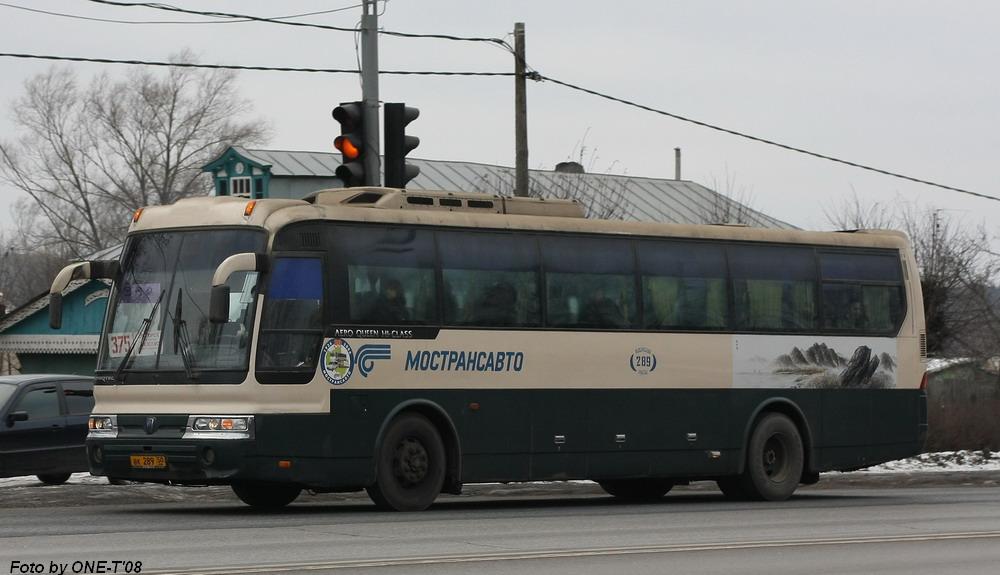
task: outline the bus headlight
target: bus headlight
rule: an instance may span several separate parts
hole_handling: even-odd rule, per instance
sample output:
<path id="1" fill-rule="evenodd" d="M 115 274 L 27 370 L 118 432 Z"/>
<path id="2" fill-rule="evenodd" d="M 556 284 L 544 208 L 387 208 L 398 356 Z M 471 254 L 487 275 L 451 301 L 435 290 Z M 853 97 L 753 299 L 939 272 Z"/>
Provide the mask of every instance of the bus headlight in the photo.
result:
<path id="1" fill-rule="evenodd" d="M 219 415 L 190 415 L 182 439 L 250 439 L 253 434 L 253 423 L 254 417 L 250 415 L 229 416 Z"/>
<path id="2" fill-rule="evenodd" d="M 116 438 L 118 434 L 117 415 L 91 415 L 88 419 L 88 438 Z"/>

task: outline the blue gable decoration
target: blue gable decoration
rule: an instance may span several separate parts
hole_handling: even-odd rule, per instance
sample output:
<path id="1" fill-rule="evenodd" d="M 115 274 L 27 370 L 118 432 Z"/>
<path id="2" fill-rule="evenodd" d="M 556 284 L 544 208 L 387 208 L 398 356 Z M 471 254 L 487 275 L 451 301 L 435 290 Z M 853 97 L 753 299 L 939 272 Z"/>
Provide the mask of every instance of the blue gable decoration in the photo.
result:
<path id="1" fill-rule="evenodd" d="M 214 160 L 202 167 L 202 171 L 210 173 L 213 184 L 213 194 L 219 196 L 232 196 L 258 199 L 270 197 L 268 192 L 271 176 L 271 164 L 239 147 L 230 147 Z"/>
<path id="2" fill-rule="evenodd" d="M 51 353 L 96 354 L 99 335 L 103 322 L 109 294 L 109 286 L 100 280 L 73 281 L 64 294 L 64 321 L 62 329 L 54 330 L 49 327 L 48 306 L 48 294 L 44 293 L 25 305 L 13 311 L 0 322 L 0 351 L 8 351 L 16 353 Z"/>

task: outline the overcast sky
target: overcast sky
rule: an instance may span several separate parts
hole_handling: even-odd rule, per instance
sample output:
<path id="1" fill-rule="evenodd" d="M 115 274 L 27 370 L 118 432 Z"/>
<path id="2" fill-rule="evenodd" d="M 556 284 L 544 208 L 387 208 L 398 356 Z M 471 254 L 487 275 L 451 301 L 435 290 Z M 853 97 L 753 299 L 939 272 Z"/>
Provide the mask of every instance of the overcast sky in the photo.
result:
<path id="1" fill-rule="evenodd" d="M 534 0 L 489 2 L 465 0 L 389 0 L 379 25 L 397 31 L 500 37 L 510 34 L 516 21 L 526 22 L 528 62 L 542 74 L 685 116 L 835 156 L 1000 197 L 997 172 L 1000 39 L 1000 3 L 992 1 L 847 0 L 649 1 Z M 888 203 L 899 197 L 950 210 L 969 224 L 1000 222 L 1000 203 L 904 182 L 733 137 L 545 83 L 528 82 L 530 167 L 546 169 L 578 155 L 582 141 L 584 164 L 591 171 L 669 178 L 674 175 L 673 148 L 683 148 L 683 177 L 711 186 L 731 180 L 737 191 L 748 190 L 755 208 L 804 228 L 828 228 L 823 211 L 853 194 Z M 188 47 L 205 63 L 342 68 L 356 67 L 354 34 L 257 23 L 141 25 L 88 22 L 32 13 L 0 6 L 0 51 L 113 58 L 162 60 Z M 383 101 L 404 101 L 422 112 L 408 130 L 422 141 L 412 156 L 514 165 L 512 78 L 387 77 L 381 79 Z M 331 151 L 338 129 L 329 112 L 337 103 L 361 98 L 358 76 L 243 71 L 238 82 L 261 116 L 273 125 L 272 149 Z M 381 69 L 511 71 L 512 56 L 489 44 L 380 37 Z M 170 0 L 177 6 L 275 16 L 349 6 L 357 0 L 216 1 Z M 81 0 L 4 0 L 10 4 L 96 17 L 138 20 L 180 20 L 185 16 L 141 8 L 115 8 Z M 51 63 L 0 58 L 0 105 L 7 111 L 27 78 L 46 70 Z M 350 27 L 358 22 L 360 7 L 305 20 Z M 72 63 L 82 79 L 104 70 L 121 75 L 127 67 Z M 0 226 L 10 226 L 9 207 L 17 192 L 0 187 Z M 8 112 L 0 115 L 0 138 L 15 134 Z"/>

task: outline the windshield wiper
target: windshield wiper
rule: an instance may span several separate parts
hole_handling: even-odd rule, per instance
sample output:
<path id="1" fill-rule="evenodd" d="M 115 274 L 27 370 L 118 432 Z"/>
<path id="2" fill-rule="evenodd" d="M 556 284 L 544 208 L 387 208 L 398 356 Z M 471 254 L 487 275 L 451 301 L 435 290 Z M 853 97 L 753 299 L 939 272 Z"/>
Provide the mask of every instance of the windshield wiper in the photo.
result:
<path id="1" fill-rule="evenodd" d="M 182 301 L 183 299 L 182 288 L 178 288 L 177 301 L 174 314 L 172 318 L 174 330 L 174 355 L 179 351 L 185 370 L 185 372 L 189 380 L 194 380 L 200 375 L 195 369 L 195 362 L 191 350 L 190 337 L 186 322 L 182 317 Z"/>
<path id="2" fill-rule="evenodd" d="M 114 380 L 123 382 L 123 373 L 138 343 L 140 351 L 144 344 L 154 317 L 159 306 L 163 298 L 164 292 L 161 291 L 148 316 L 142 320 L 141 324 L 133 336 L 130 345 L 118 366 L 114 374 Z"/>

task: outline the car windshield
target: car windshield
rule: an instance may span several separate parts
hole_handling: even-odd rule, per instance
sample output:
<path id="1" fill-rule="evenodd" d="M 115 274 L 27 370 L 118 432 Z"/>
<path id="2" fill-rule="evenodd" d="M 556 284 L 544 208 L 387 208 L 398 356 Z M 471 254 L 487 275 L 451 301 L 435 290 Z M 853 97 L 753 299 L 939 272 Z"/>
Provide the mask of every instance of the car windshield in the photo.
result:
<path id="1" fill-rule="evenodd" d="M 230 314 L 228 323 L 212 324 L 208 317 L 212 277 L 218 265 L 226 258 L 237 253 L 263 251 L 266 235 L 261 231 L 216 229 L 146 233 L 133 236 L 128 240 L 122 261 L 122 274 L 115 291 L 101 347 L 100 371 L 116 371 L 125 357 L 130 355 L 121 372 L 180 371 L 185 380 L 198 377 L 203 371 L 247 370 L 256 292 L 257 272 L 233 273 L 227 282 L 230 288 Z"/>

